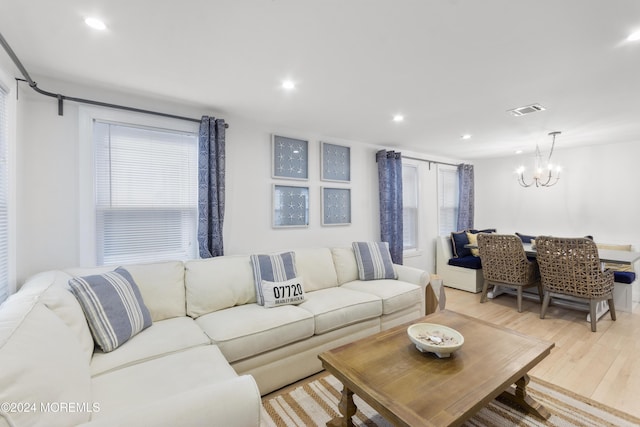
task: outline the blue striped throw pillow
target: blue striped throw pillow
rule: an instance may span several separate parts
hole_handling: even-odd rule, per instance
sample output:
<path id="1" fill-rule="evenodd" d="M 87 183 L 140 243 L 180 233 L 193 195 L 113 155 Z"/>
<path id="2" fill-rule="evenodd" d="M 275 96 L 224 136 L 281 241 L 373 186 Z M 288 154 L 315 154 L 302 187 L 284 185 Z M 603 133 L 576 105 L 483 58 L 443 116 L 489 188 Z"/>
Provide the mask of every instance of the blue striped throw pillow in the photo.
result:
<path id="1" fill-rule="evenodd" d="M 271 282 L 282 282 L 296 278 L 295 257 L 294 252 L 287 252 L 273 255 L 250 255 L 254 274 L 254 280 L 256 291 L 256 297 L 258 305 L 264 305 L 264 297 L 262 285 L 263 280 Z"/>
<path id="2" fill-rule="evenodd" d="M 397 278 L 389 250 L 387 242 L 352 242 L 358 268 L 359 276 L 359 280 L 393 279 Z"/>
<path id="3" fill-rule="evenodd" d="M 131 338 L 152 324 L 150 313 L 143 301 L 138 287 L 130 274 L 126 269 L 119 267 L 114 271 L 102 274 L 82 277 L 76 277 L 69 280 L 69 285 L 72 292 L 78 300 L 84 312 L 95 342 L 106 353 L 114 350 Z"/>

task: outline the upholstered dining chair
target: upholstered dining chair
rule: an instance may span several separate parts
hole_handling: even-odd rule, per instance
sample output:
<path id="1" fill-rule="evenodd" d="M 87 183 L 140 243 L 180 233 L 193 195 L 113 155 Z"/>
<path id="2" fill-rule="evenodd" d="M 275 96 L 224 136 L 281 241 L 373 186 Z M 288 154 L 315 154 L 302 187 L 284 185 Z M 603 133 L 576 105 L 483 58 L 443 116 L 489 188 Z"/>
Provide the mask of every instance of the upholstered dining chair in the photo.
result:
<path id="1" fill-rule="evenodd" d="M 596 333 L 596 306 L 599 301 L 607 300 L 612 321 L 616 321 L 616 316 L 613 298 L 614 280 L 614 273 L 610 270 L 602 270 L 597 247 L 593 240 L 586 238 L 565 238 L 546 236 L 537 236 L 536 241 L 537 258 L 540 270 L 544 296 L 540 317 L 543 319 L 552 297 L 562 295 L 567 295 L 588 300 L 590 313 L 591 330 Z"/>
<path id="2" fill-rule="evenodd" d="M 521 239 L 515 235 L 488 233 L 479 233 L 477 238 L 479 253 L 481 260 L 484 280 L 480 303 L 486 302 L 489 285 L 510 287 L 517 289 L 517 300 L 518 312 L 522 312 L 522 296 L 523 288 L 537 286 L 541 302 L 543 296 L 537 264 L 535 260 L 529 260 L 526 256 Z"/>

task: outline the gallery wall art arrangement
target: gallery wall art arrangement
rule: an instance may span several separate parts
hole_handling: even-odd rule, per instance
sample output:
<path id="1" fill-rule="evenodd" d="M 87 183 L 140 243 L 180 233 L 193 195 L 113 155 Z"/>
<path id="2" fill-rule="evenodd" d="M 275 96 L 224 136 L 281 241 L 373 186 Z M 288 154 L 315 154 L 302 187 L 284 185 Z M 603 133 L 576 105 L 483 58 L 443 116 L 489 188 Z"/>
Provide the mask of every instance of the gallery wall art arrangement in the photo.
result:
<path id="1" fill-rule="evenodd" d="M 310 147 L 312 143 L 308 140 L 272 134 L 272 148 L 271 152 L 273 188 L 272 207 L 272 228 L 308 227 L 310 222 L 309 214 L 312 203 L 310 199 L 310 187 L 303 182 L 309 180 Z M 320 206 L 321 226 L 335 226 L 351 224 L 351 188 L 345 186 L 351 184 L 351 176 L 350 147 L 323 142 L 319 143 L 320 180 L 330 182 L 332 186 L 320 186 Z"/>

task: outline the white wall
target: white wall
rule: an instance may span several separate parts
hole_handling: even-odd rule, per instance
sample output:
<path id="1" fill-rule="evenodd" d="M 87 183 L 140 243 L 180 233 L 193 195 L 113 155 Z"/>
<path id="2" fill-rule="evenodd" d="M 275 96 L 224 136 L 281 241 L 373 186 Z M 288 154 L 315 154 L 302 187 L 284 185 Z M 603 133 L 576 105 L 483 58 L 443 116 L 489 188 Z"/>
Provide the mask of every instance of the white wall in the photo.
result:
<path id="1" fill-rule="evenodd" d="M 640 200 L 637 187 L 637 170 L 640 157 L 640 145 L 636 142 L 567 149 L 556 149 L 553 163 L 563 165 L 563 170 L 560 181 L 554 186 L 549 188 L 522 187 L 516 182 L 515 168 L 524 161 L 522 157 L 510 157 L 475 161 L 476 197 L 476 225 L 497 227 L 499 232 L 509 233 L 518 232 L 535 235 L 548 234 L 570 237 L 592 235 L 597 242 L 608 243 L 640 244 L 640 228 L 637 221 L 640 216 Z"/>
<path id="2" fill-rule="evenodd" d="M 27 275 L 38 271 L 74 265 L 78 255 L 78 233 L 77 229 L 78 219 L 77 170 L 78 161 L 77 126 L 77 110 L 68 109 L 64 117 L 58 118 L 55 102 L 43 98 L 29 99 L 21 93 L 19 104 L 21 106 L 18 117 L 17 172 L 16 182 L 17 190 L 17 274 L 18 284 Z"/>
<path id="3" fill-rule="evenodd" d="M 227 192 L 225 222 L 225 254 L 244 253 L 255 251 L 269 251 L 314 246 L 349 246 L 353 240 L 370 239 L 379 234 L 377 206 L 377 176 L 375 158 L 376 147 L 300 132 L 264 128 L 257 124 L 237 118 L 230 118 L 230 127 L 227 131 Z M 271 132 L 286 136 L 309 140 L 309 181 L 271 179 Z M 276 183 L 286 185 L 297 185 L 308 186 L 310 191 L 309 228 L 287 228 L 275 229 L 271 227 L 272 187 Z M 320 181 L 320 141 L 351 146 L 351 185 L 346 185 Z M 351 188 L 352 206 L 352 224 L 348 226 L 321 227 L 320 186 Z"/>
<path id="4" fill-rule="evenodd" d="M 48 91 L 197 118 L 204 114 L 223 117 L 231 126 L 227 129 L 226 188 L 226 208 L 224 230 L 225 254 L 242 254 L 308 247 L 333 246 L 350 246 L 353 240 L 379 240 L 378 188 L 375 152 L 382 147 L 286 129 L 272 129 L 253 120 L 226 115 L 201 106 L 186 106 L 163 100 L 129 94 L 124 95 L 107 88 L 90 88 L 43 78 L 38 78 L 39 87 Z M 81 169 L 80 144 L 87 143 L 79 138 L 79 104 L 65 101 L 64 116 L 57 116 L 57 101 L 34 93 L 24 84 L 21 88 L 17 162 L 18 212 L 17 279 L 20 284 L 29 276 L 43 270 L 81 265 L 83 232 L 80 226 L 80 189 L 83 184 L 78 182 Z M 321 223 L 320 186 L 345 186 L 320 180 L 320 141 L 351 146 L 351 184 L 352 204 L 352 225 L 323 227 Z M 429 170 L 427 163 L 420 162 L 421 188 L 420 203 L 424 210 L 420 228 L 420 248 L 413 256 L 405 259 L 405 264 L 433 271 L 434 259 L 434 238 L 437 234 L 436 168 Z M 275 182 L 310 186 L 310 224 L 308 228 L 276 229 L 271 228 L 272 186 Z M 271 179 L 271 133 L 306 139 L 310 142 L 309 172 L 310 180 L 303 182 Z"/>

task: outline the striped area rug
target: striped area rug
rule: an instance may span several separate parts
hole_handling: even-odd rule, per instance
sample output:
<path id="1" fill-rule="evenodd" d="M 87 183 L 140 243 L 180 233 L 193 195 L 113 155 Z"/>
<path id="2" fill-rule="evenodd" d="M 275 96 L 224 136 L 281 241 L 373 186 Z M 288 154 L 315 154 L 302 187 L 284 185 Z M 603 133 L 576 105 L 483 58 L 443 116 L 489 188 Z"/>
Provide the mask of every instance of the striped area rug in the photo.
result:
<path id="1" fill-rule="evenodd" d="M 489 404 L 463 425 L 472 427 L 515 426 L 560 426 L 564 427 L 579 426 L 597 427 L 610 426 L 620 427 L 631 426 L 640 426 L 640 419 L 605 406 L 543 381 L 532 378 L 527 388 L 529 394 L 536 400 L 543 404 L 552 415 L 546 422 L 524 414 L 498 401 Z M 334 377 L 327 373 L 290 391 L 263 400 L 262 427 L 305 426 L 325 426 L 327 421 L 340 414 L 337 407 L 343 385 Z M 355 395 L 354 399 L 358 409 L 353 421 L 356 426 L 379 427 L 392 426 L 374 410 Z"/>

